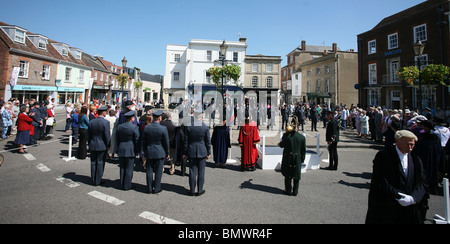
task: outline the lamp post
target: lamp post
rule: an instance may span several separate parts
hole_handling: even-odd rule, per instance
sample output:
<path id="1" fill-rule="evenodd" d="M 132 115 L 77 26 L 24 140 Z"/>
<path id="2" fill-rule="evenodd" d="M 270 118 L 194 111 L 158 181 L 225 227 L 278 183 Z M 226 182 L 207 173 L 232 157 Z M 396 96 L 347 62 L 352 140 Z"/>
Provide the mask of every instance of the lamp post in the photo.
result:
<path id="1" fill-rule="evenodd" d="M 126 69 L 125 68 L 127 64 L 127 61 L 125 57 L 124 57 L 122 61 L 121 60 L 123 69 L 123 74 L 125 74 L 126 73 Z M 121 83 L 122 95 L 122 101 L 120 102 L 123 102 L 124 89 L 124 85 L 122 81 Z"/>
<path id="2" fill-rule="evenodd" d="M 417 61 L 419 72 L 419 85 L 418 98 L 419 102 L 418 105 L 420 109 L 420 112 L 423 113 L 423 106 L 422 89 L 422 85 L 421 66 L 421 57 L 422 57 L 425 46 L 419 39 L 413 46 L 414 52 L 417 57 Z"/>
<path id="3" fill-rule="evenodd" d="M 228 46 L 224 40 L 222 44 L 220 46 L 221 56 L 220 58 L 222 62 L 222 67 L 226 66 L 225 65 L 226 58 L 226 54 L 228 50 Z M 224 70 L 222 70 L 222 84 L 221 91 L 223 100 L 223 104 L 225 102 L 224 89 Z"/>

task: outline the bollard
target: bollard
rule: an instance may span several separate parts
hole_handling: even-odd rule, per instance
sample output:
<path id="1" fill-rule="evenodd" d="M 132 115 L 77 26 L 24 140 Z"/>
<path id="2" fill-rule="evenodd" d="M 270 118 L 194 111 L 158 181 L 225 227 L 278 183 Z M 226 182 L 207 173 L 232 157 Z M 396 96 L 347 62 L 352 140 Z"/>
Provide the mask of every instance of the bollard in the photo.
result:
<path id="1" fill-rule="evenodd" d="M 67 162 L 70 161 L 76 160 L 76 158 L 74 157 L 72 157 L 72 141 L 73 139 L 71 134 L 69 137 L 69 143 L 68 156 L 67 158 L 63 158 L 63 160 Z"/>

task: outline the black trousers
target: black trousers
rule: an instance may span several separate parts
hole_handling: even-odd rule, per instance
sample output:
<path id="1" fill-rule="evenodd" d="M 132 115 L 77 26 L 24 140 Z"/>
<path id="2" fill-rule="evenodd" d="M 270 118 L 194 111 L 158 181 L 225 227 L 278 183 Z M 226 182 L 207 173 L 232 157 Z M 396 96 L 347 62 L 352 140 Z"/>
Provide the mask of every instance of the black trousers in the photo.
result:
<path id="1" fill-rule="evenodd" d="M 297 180 L 293 178 L 289 177 L 285 177 L 285 187 L 287 194 L 296 196 L 298 193 L 299 184 L 299 180 Z M 292 184 L 292 180 L 293 182 L 293 187 Z"/>
<path id="2" fill-rule="evenodd" d="M 88 130 L 83 128 L 79 128 L 79 141 L 77 154 L 77 158 L 82 160 L 86 159 L 87 155 L 87 144 Z"/>
<path id="3" fill-rule="evenodd" d="M 336 170 L 338 166 L 338 159 L 337 146 L 337 142 L 332 142 L 328 147 L 330 157 L 329 162 L 330 160 L 329 165 L 330 163 L 329 167 L 334 169 Z"/>

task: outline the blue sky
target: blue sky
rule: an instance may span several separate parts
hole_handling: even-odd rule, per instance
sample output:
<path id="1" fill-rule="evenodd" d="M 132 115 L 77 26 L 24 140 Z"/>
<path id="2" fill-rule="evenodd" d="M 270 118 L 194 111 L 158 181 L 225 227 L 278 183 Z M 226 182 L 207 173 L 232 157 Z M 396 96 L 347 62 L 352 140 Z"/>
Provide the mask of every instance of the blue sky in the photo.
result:
<path id="1" fill-rule="evenodd" d="M 371 29 L 384 18 L 418 4 L 425 0 L 379 0 L 375 1 L 361 0 L 238 0 L 219 1 L 193 0 L 188 1 L 172 0 L 130 0 L 126 1 L 106 0 L 85 0 L 69 1 L 43 0 L 39 1 L 20 0 L 20 8 L 15 1 L 1 0 L 0 21 L 20 26 L 32 32 L 44 35 L 51 39 L 69 44 L 93 55 L 100 54 L 107 60 L 120 65 L 122 57 L 126 56 L 129 67 L 138 67 L 144 72 L 164 75 L 165 71 L 166 44 L 179 44 L 186 45 L 192 39 L 232 40 L 237 41 L 240 33 L 242 37 L 246 37 L 248 46 L 247 54 L 252 55 L 261 54 L 283 57 L 282 65 L 286 64 L 286 55 L 300 44 L 303 39 L 312 45 L 330 45 L 335 41 L 342 50 L 357 49 L 357 35 Z"/>

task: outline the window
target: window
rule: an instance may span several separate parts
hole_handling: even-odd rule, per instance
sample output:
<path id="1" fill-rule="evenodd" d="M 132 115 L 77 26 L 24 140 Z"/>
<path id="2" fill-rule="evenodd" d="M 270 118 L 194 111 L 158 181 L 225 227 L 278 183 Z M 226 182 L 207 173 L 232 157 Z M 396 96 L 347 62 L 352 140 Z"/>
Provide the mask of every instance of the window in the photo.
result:
<path id="1" fill-rule="evenodd" d="M 273 64 L 269 63 L 270 64 L 266 64 L 266 72 L 268 73 L 272 73 L 273 71 Z"/>
<path id="2" fill-rule="evenodd" d="M 419 57 L 420 56 L 416 56 L 415 58 L 416 64 L 417 67 L 419 64 L 419 58 L 420 60 L 420 70 L 423 70 L 428 64 L 428 54 L 423 54 L 423 55 Z"/>
<path id="3" fill-rule="evenodd" d="M 310 69 L 308 69 L 307 72 L 307 77 L 311 77 L 312 70 Z"/>
<path id="4" fill-rule="evenodd" d="M 174 81 L 180 81 L 180 72 L 174 72 Z"/>
<path id="5" fill-rule="evenodd" d="M 373 41 L 369 41 L 368 44 L 368 54 L 375 54 L 376 52 L 376 40 L 371 40 Z"/>
<path id="6" fill-rule="evenodd" d="M 369 106 L 374 106 L 380 105 L 379 101 L 381 100 L 381 89 L 370 89 L 366 91 L 368 92 L 367 97 L 368 101 L 367 101 Z"/>
<path id="7" fill-rule="evenodd" d="M 321 68 L 316 68 L 316 75 L 320 75 L 321 73 Z"/>
<path id="8" fill-rule="evenodd" d="M 309 80 L 307 83 L 307 93 L 311 93 L 311 83 Z"/>
<path id="9" fill-rule="evenodd" d="M 207 53 L 207 61 L 212 61 L 212 51 L 208 50 Z"/>
<path id="10" fill-rule="evenodd" d="M 374 64 L 369 64 L 369 84 L 377 84 L 377 65 L 376 63 Z"/>
<path id="11" fill-rule="evenodd" d="M 273 78 L 272 77 L 268 77 L 266 80 L 267 89 L 268 88 L 273 88 Z"/>
<path id="12" fill-rule="evenodd" d="M 180 62 L 181 58 L 181 55 L 179 54 L 175 54 L 174 57 L 174 61 L 176 62 Z"/>
<path id="13" fill-rule="evenodd" d="M 29 68 L 29 62 L 27 61 L 21 61 L 23 60 L 19 61 L 19 68 L 20 66 L 19 77 L 22 78 L 28 78 Z"/>
<path id="14" fill-rule="evenodd" d="M 329 87 L 330 83 L 329 80 L 326 80 L 325 83 L 325 93 L 329 93 Z"/>
<path id="15" fill-rule="evenodd" d="M 45 50 L 47 49 L 47 39 L 40 37 L 39 39 L 38 48 Z"/>
<path id="16" fill-rule="evenodd" d="M 257 63 L 253 63 L 252 66 L 252 72 L 258 72 L 258 64 Z"/>
<path id="17" fill-rule="evenodd" d="M 64 56 L 68 56 L 69 52 L 68 47 L 64 46 L 62 48 L 62 55 Z"/>
<path id="18" fill-rule="evenodd" d="M 398 77 L 399 69 L 399 61 L 397 60 L 390 62 L 390 74 L 391 82 L 394 83 L 399 83 L 399 75 Z"/>
<path id="19" fill-rule="evenodd" d="M 320 80 L 317 80 L 316 83 L 316 92 L 319 93 L 320 93 L 321 89 L 321 84 Z"/>
<path id="20" fill-rule="evenodd" d="M 25 41 L 25 36 L 26 32 L 22 30 L 17 29 L 15 30 L 15 34 L 14 41 L 16 42 L 23 43 L 24 45 Z"/>
<path id="21" fill-rule="evenodd" d="M 253 76 L 252 79 L 252 88 L 257 88 L 258 86 L 258 77 L 257 76 Z"/>
<path id="22" fill-rule="evenodd" d="M 100 81 L 103 81 L 104 75 L 102 72 L 100 75 Z"/>
<path id="23" fill-rule="evenodd" d="M 70 82 L 71 76 L 71 74 L 72 68 L 66 67 L 65 74 L 65 80 L 66 82 Z"/>
<path id="24" fill-rule="evenodd" d="M 42 75 L 42 79 L 45 80 L 50 80 L 50 65 L 44 64 L 43 66 Z"/>
<path id="25" fill-rule="evenodd" d="M 211 83 L 211 74 L 208 72 L 206 72 L 206 81 L 207 83 Z"/>
<path id="26" fill-rule="evenodd" d="M 415 26 L 414 29 L 414 42 L 420 41 L 425 42 L 423 41 L 427 41 L 427 28 L 426 24 L 422 24 L 424 25 Z"/>
<path id="27" fill-rule="evenodd" d="M 388 35 L 388 49 L 393 49 L 398 48 L 398 33 L 393 33 L 395 34 Z"/>
<path id="28" fill-rule="evenodd" d="M 79 84 L 85 83 L 84 82 L 84 70 L 80 70 L 79 73 Z"/>
<path id="29" fill-rule="evenodd" d="M 325 73 L 328 74 L 330 73 L 330 68 L 327 64 L 325 67 Z"/>
<path id="30" fill-rule="evenodd" d="M 238 52 L 233 52 L 233 62 L 238 62 Z"/>

